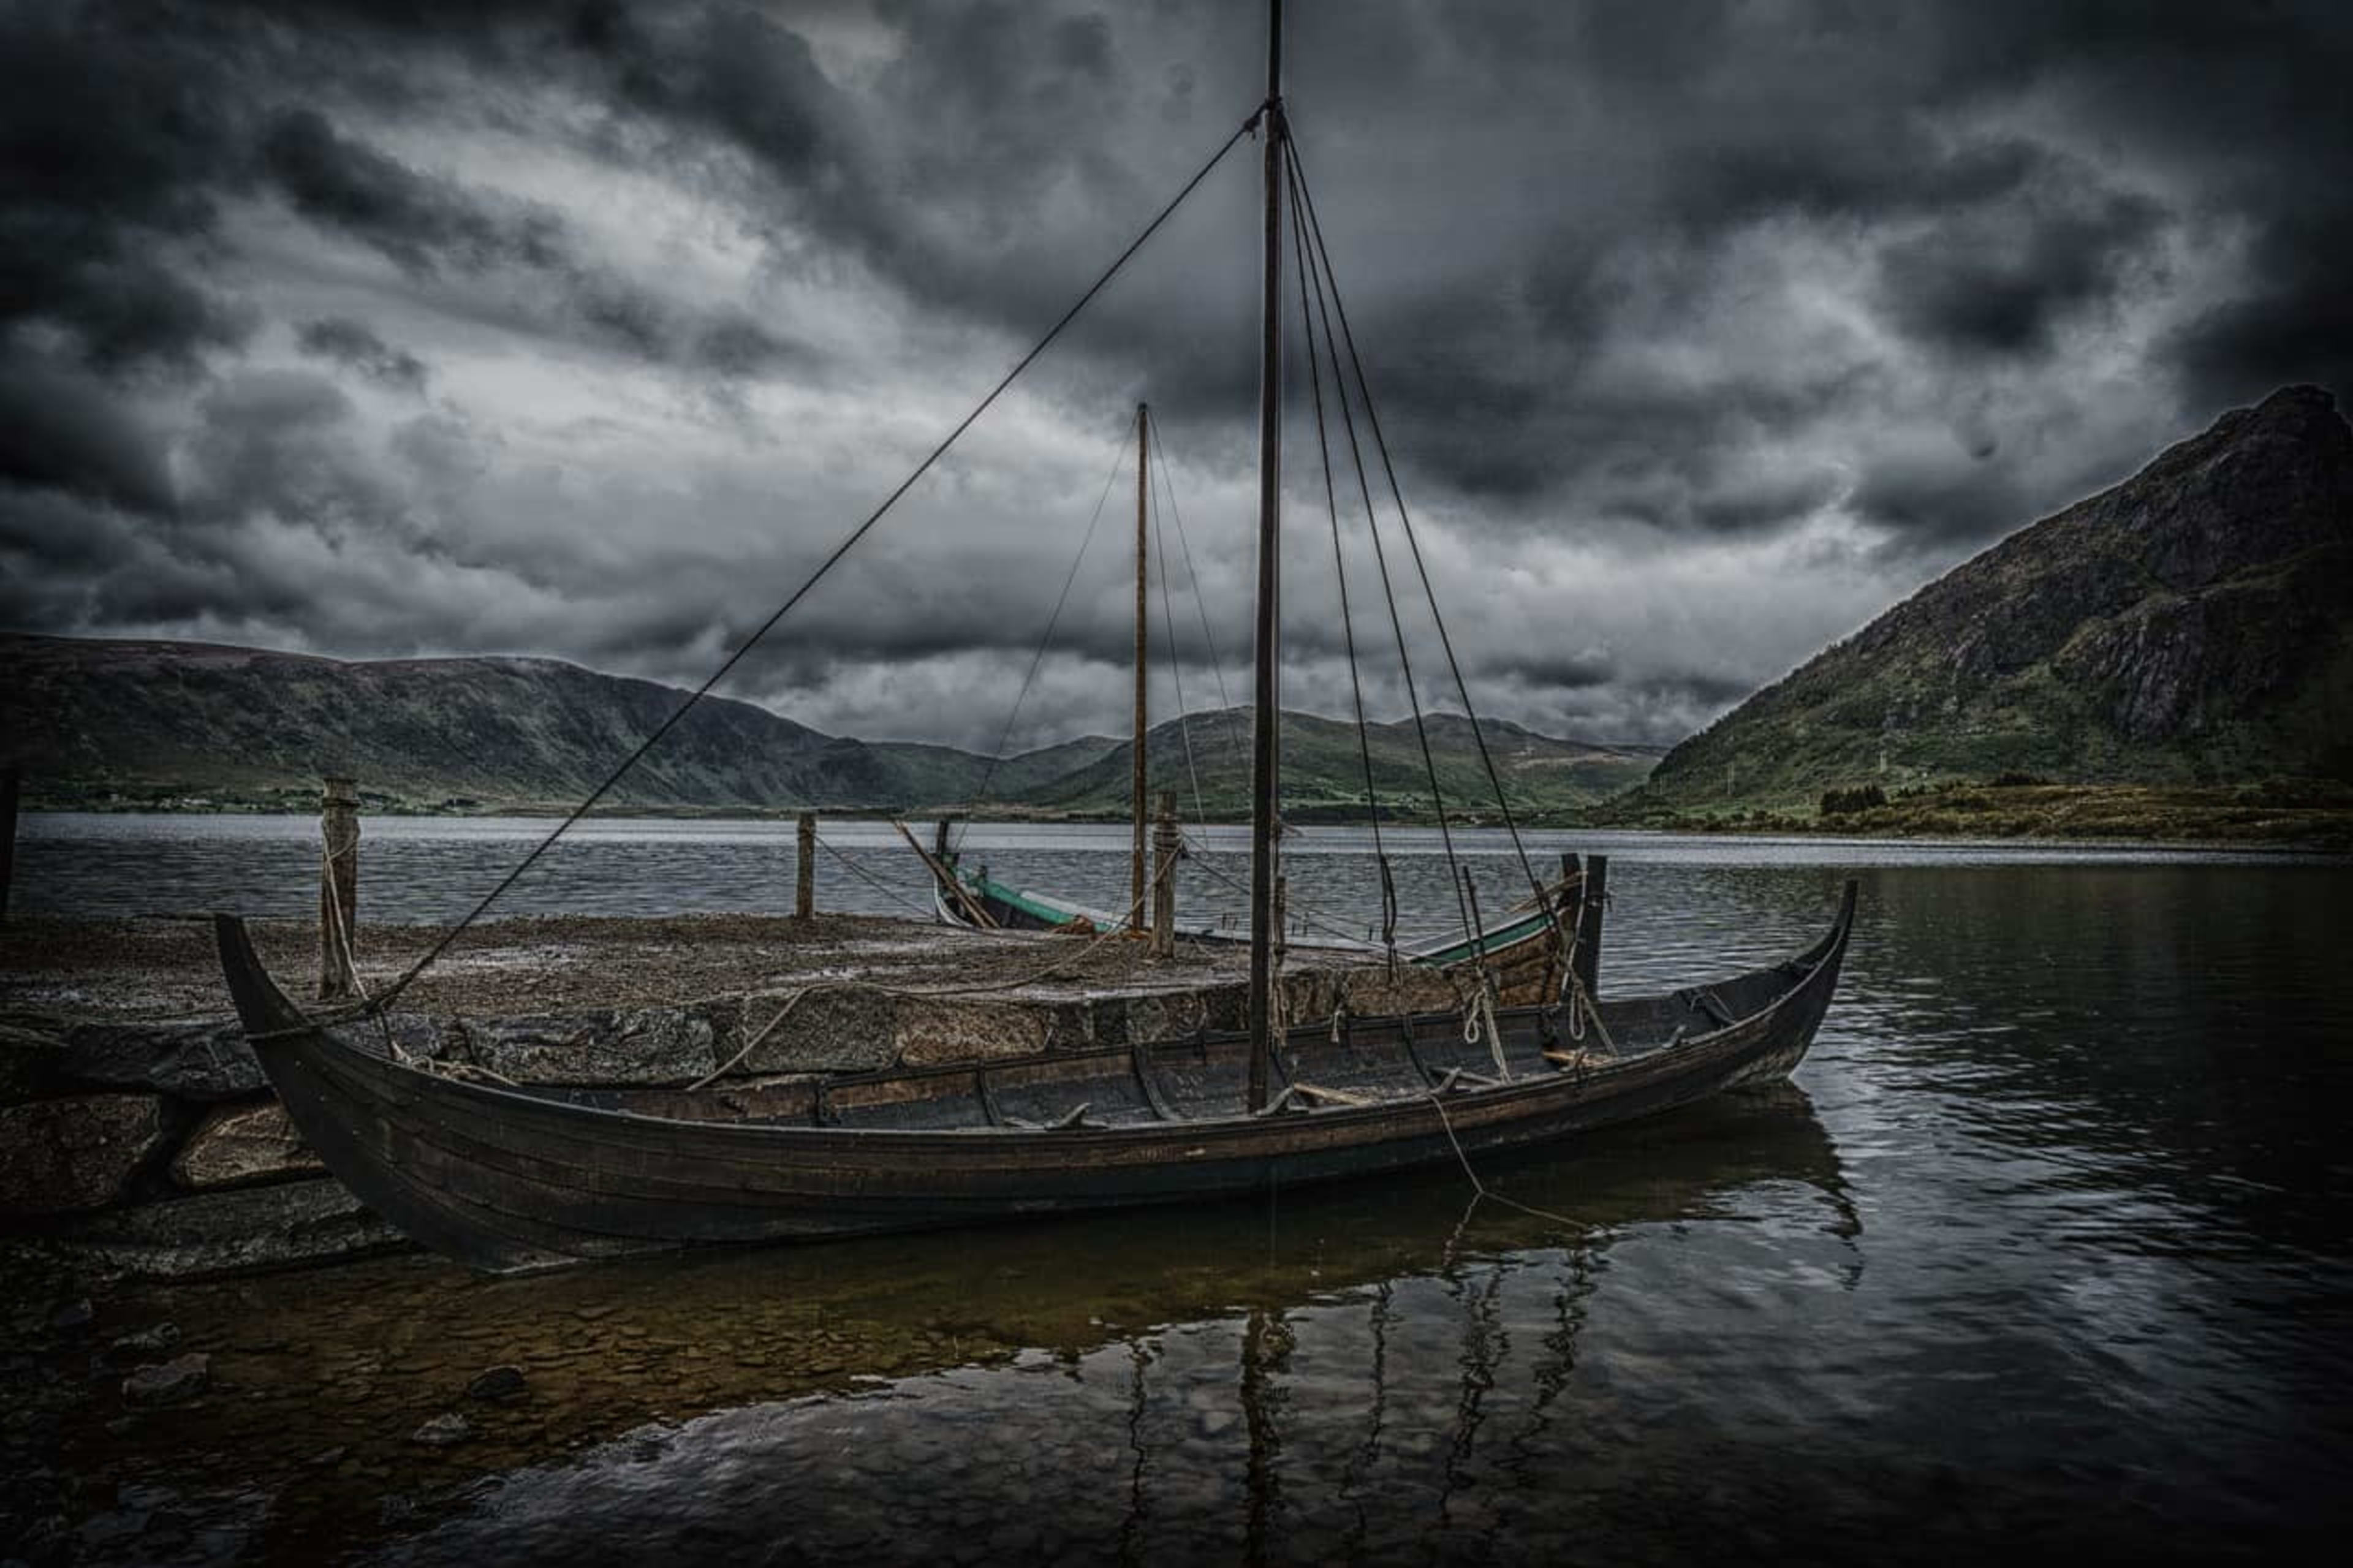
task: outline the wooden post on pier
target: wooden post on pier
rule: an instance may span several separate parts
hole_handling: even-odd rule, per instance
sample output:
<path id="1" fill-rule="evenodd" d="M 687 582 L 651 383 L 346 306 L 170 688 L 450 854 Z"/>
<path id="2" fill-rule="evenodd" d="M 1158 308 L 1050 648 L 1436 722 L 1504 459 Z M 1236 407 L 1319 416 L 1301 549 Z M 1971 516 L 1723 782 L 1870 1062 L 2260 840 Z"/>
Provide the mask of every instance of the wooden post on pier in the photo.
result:
<path id="1" fill-rule="evenodd" d="M 1586 996 L 1598 1002 L 1598 972 L 1607 899 L 1608 857 L 1597 854 L 1587 858 L 1578 915 L 1577 933 L 1573 959 L 1575 975 Z"/>
<path id="2" fill-rule="evenodd" d="M 320 1000 L 341 1000 L 352 996 L 356 990 L 357 904 L 360 827 L 355 778 L 329 774 L 324 780 L 321 814 L 322 842 L 320 913 Z"/>
<path id="3" fill-rule="evenodd" d="M 798 921 L 808 921 L 814 918 L 814 886 L 817 847 L 817 814 L 805 811 L 797 815 L 795 916 Z"/>
<path id="4" fill-rule="evenodd" d="M 1574 850 L 1561 853 L 1558 892 L 1554 910 L 1559 931 L 1566 941 L 1573 942 L 1579 928 L 1584 888 L 1582 857 Z"/>
<path id="5" fill-rule="evenodd" d="M 1176 889 L 1176 866 L 1181 854 L 1181 840 L 1176 825 L 1175 792 L 1164 790 L 1158 797 L 1155 840 L 1155 864 L 1151 912 L 1151 956 L 1156 959 L 1173 958 L 1175 951 Z"/>
<path id="6" fill-rule="evenodd" d="M 13 763 L 0 769 L 0 921 L 5 920 L 13 873 L 13 863 L 20 792 L 20 770 Z"/>

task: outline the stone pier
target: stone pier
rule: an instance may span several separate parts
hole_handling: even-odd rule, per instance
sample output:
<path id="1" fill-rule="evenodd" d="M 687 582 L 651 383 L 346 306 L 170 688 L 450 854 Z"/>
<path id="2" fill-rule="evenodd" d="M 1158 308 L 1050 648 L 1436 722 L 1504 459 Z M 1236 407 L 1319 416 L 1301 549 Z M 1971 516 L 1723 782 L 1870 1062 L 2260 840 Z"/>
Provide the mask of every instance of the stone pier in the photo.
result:
<path id="1" fill-rule="evenodd" d="M 976 1060 L 1244 1026 L 1247 950 L 1187 942 L 1157 959 L 1145 942 L 991 933 L 893 919 L 816 917 L 519 918 L 476 926 L 412 986 L 385 1023 L 344 1026 L 353 1043 L 380 1053 L 387 1033 L 406 1054 L 468 1064 L 523 1083 L 679 1089 L 720 1073 L 711 1093 L 747 1095 L 807 1076 Z M 114 1267 L 153 1275 L 203 1273 L 338 1257 L 400 1241 L 330 1180 L 283 1115 L 227 1006 L 207 923 L 187 920 L 19 920 L 0 932 L 0 1231 L 62 1243 Z M 1456 1005 L 1444 977 L 1409 967 L 1393 983 L 1381 963 L 1293 947 L 1285 984 L 1292 1019 Z M 396 974 L 438 934 L 433 928 L 375 926 L 358 932 L 356 977 L 372 989 Z M 263 960 L 286 984 L 318 951 L 311 921 L 276 921 L 252 925 Z M 745 1049 L 789 1002 L 793 1009 L 774 1031 Z"/>

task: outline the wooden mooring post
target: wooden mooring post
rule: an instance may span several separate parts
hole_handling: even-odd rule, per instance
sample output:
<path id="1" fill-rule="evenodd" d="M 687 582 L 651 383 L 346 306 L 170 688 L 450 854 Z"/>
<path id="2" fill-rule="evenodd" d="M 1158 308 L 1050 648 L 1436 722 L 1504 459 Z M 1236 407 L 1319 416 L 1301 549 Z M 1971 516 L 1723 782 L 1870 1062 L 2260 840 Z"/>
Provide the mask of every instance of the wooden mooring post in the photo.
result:
<path id="1" fill-rule="evenodd" d="M 1598 973 L 1608 892 L 1608 857 L 1595 853 L 1586 858 L 1573 963 L 1577 982 L 1588 997 L 1598 1002 Z"/>
<path id="2" fill-rule="evenodd" d="M 331 774 L 325 778 L 321 814 L 322 842 L 320 912 L 320 1000 L 337 1000 L 351 997 L 356 990 L 357 902 L 360 827 L 355 778 Z"/>
<path id="3" fill-rule="evenodd" d="M 1155 868 L 1151 904 L 1151 957 L 1157 959 L 1173 958 L 1175 951 L 1176 892 L 1176 867 L 1182 852 L 1176 815 L 1176 796 L 1173 791 L 1163 791 L 1158 797 L 1154 841 Z"/>
<path id="4" fill-rule="evenodd" d="M 804 922 L 814 919 L 815 863 L 817 851 L 817 815 L 812 812 L 800 812 L 797 821 L 797 849 L 795 917 Z"/>

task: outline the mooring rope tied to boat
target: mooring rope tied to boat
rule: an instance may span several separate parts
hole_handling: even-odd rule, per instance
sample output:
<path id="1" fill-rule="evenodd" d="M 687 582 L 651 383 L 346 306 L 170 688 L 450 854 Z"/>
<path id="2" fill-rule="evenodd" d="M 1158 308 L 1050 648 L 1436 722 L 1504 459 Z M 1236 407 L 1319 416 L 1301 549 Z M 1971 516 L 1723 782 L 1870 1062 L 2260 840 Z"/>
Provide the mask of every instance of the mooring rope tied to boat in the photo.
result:
<path id="1" fill-rule="evenodd" d="M 1536 1217 L 1541 1217 L 1574 1229 L 1579 1223 L 1557 1213 L 1523 1203 L 1489 1188 L 1471 1163 L 1442 1103 L 1442 1086 L 1435 1086 L 1424 1092 L 1439 1118 L 1450 1144 L 1474 1193 L 1474 1202 L 1491 1200 Z"/>
<path id="2" fill-rule="evenodd" d="M 1406 503 L 1369 387 L 1369 381 L 1346 312 L 1295 139 L 1286 136 L 1282 148 L 1297 215 L 1303 214 L 1306 231 L 1313 238 L 1321 279 L 1330 283 L 1331 300 L 1387 481 L 1451 675 L 1482 764 L 1517 858 L 1533 891 L 1540 893 L 1542 884 L 1529 859 L 1449 635 Z M 1326 325 L 1327 348 L 1331 338 Z"/>
<path id="3" fill-rule="evenodd" d="M 735 1054 L 707 1075 L 686 1087 L 685 1093 L 698 1092 L 730 1072 L 766 1041 L 783 1021 L 817 985 L 796 989 L 765 1024 Z"/>

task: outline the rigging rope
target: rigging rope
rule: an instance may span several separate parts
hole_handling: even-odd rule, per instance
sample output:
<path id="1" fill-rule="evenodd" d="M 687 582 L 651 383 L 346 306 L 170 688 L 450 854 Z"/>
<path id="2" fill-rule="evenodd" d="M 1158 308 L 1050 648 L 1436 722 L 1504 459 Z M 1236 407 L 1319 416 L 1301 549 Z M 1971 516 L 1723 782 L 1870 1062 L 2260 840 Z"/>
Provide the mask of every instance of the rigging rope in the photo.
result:
<path id="1" fill-rule="evenodd" d="M 1169 518 L 1175 524 L 1201 626 L 1219 699 L 1220 711 L 1237 766 L 1246 765 L 1246 752 L 1240 736 L 1237 711 L 1229 696 L 1215 637 L 1209 623 L 1203 593 L 1176 500 L 1169 462 L 1161 437 L 1159 423 L 1155 422 L 1148 434 L 1158 459 L 1156 469 L 1166 488 Z"/>
<path id="2" fill-rule="evenodd" d="M 1340 530 L 1313 319 L 1310 314 L 1306 254 L 1295 201 L 1293 205 L 1293 250 L 1298 269 L 1303 342 L 1311 374 L 1311 390 L 1351 686 L 1358 744 L 1376 858 L 1384 890 L 1382 940 L 1392 971 L 1397 960 L 1393 883 L 1381 829 L 1379 804 L 1372 765 L 1342 538 Z"/>
<path id="3" fill-rule="evenodd" d="M 1461 863 L 1456 854 L 1408 647 L 1349 404 L 1324 295 L 1324 277 L 1320 268 L 1310 273 L 1319 314 L 1324 317 L 1323 342 L 1327 354 L 1331 356 L 1338 402 L 1366 512 L 1368 526 L 1415 729 L 1440 826 L 1441 841 L 1465 938 L 1483 960 L 1484 945 L 1473 925 L 1470 910 L 1457 880 Z M 1305 251 L 1300 185 L 1294 170 L 1288 178 L 1293 193 L 1293 212 L 1297 250 Z"/>
<path id="4" fill-rule="evenodd" d="M 959 422 L 746 639 L 615 768 L 606 779 L 393 984 L 368 1004 L 372 1010 L 386 1008 L 577 822 L 583 818 L 658 743 L 865 537 L 947 450 L 1059 337 L 1237 144 L 1259 124 L 1267 109 L 1261 103 L 1240 124 L 1086 289 Z"/>
<path id="5" fill-rule="evenodd" d="M 1206 826 L 1206 814 L 1190 734 L 1189 713 L 1182 686 L 1182 659 L 1176 646 L 1166 547 L 1166 530 L 1159 526 L 1158 483 L 1152 486 L 1154 502 L 1151 535 L 1159 568 L 1158 579 L 1168 651 L 1168 661 L 1177 714 L 1177 727 L 1192 795 L 1196 822 Z"/>
<path id="6" fill-rule="evenodd" d="M 1294 138 L 1285 137 L 1284 146 L 1296 206 L 1303 208 L 1307 227 L 1312 235 L 1323 276 L 1331 281 L 1332 301 L 1386 477 L 1444 653 L 1478 752 L 1523 871 L 1532 890 L 1541 899 L 1543 885 L 1533 869 L 1444 623 L 1377 416 L 1360 353 L 1353 336 Z"/>
<path id="7" fill-rule="evenodd" d="M 1124 439 L 1117 450 L 1099 498 L 1018 691 L 973 796 L 966 804 L 967 815 L 987 798 L 995 773 L 1000 765 L 1021 708 L 1035 679 L 1087 551 L 1096 532 L 1111 489 L 1118 479 L 1128 448 Z M 965 829 L 956 833 L 956 845 L 961 846 Z"/>

